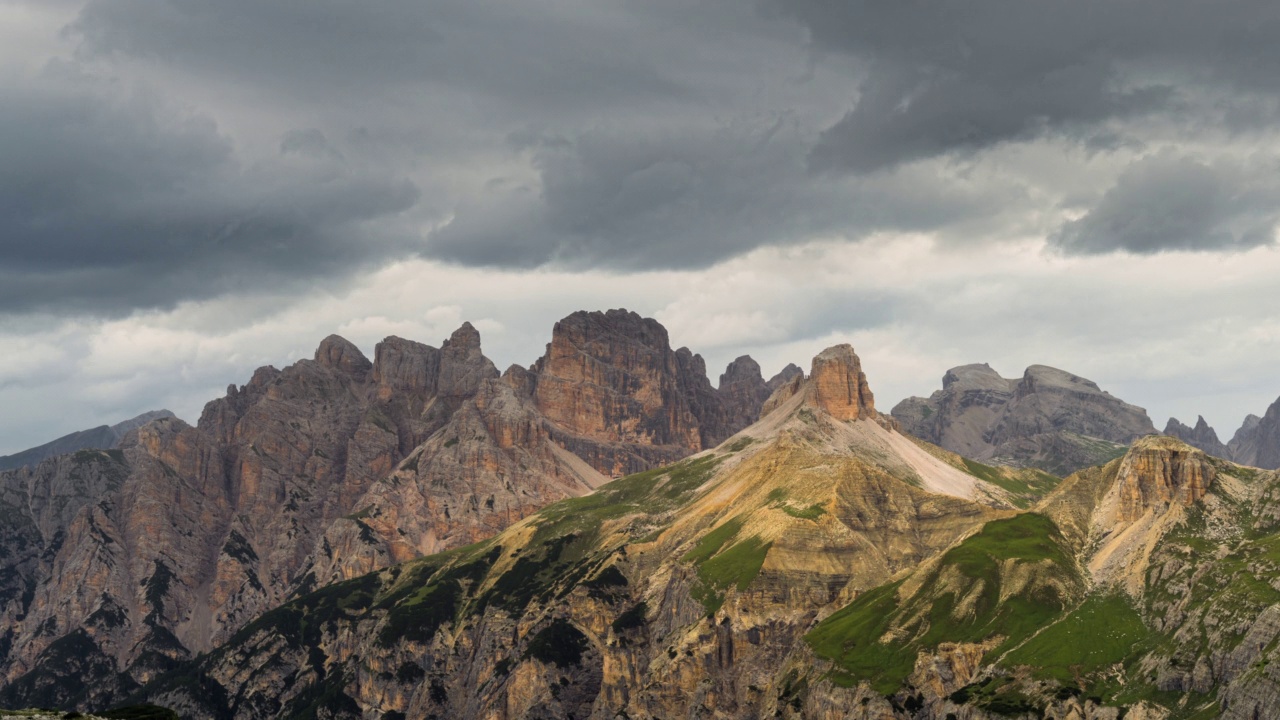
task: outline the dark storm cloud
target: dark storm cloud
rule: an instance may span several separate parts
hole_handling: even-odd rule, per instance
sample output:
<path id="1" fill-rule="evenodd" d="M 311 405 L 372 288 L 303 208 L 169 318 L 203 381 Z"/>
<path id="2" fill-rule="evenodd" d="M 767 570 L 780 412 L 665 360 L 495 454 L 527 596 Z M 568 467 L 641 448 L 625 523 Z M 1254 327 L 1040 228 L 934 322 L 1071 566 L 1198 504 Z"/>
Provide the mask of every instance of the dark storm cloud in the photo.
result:
<path id="1" fill-rule="evenodd" d="M 414 247 L 412 237 L 367 225 L 372 221 L 393 217 L 413 205 L 418 193 L 411 183 L 354 169 L 324 149 L 324 138 L 316 132 L 287 135 L 280 154 L 244 166 L 210 121 L 169 111 L 156 98 L 128 94 L 63 67 L 45 72 L 39 84 L 0 88 L 0 229 L 0 313 L 37 309 L 65 309 L 112 314 L 136 307 L 167 306 L 184 299 L 288 283 L 294 279 L 343 275 Z"/>
<path id="2" fill-rule="evenodd" d="M 962 181 L 948 182 L 929 175 L 888 175 L 865 179 L 815 177 L 805 168 L 805 153 L 811 138 L 782 121 L 752 129 L 685 129 L 682 133 L 644 137 L 631 133 L 588 133 L 571 140 L 545 139 L 530 150 L 541 179 L 539 185 L 496 184 L 473 205 L 461 207 L 454 221 L 431 236 L 431 253 L 465 264 L 535 266 L 551 262 L 572 266 L 612 265 L 635 269 L 703 267 L 759 246 L 793 244 L 825 236 L 861 237 L 879 231 L 926 231 L 953 224 L 996 218 L 1016 199 L 1009 188 Z"/>
<path id="3" fill-rule="evenodd" d="M 1061 220 L 1048 216 L 1061 190 L 984 168 L 984 153 L 1008 143 L 1068 137 L 1099 153 L 1147 146 L 1147 124 L 1189 132 L 1271 128 L 1280 81 L 1280 12 L 1255 1 L 1131 0 L 924 2 L 920 0 L 793 1 L 557 0 L 513 4 L 478 0 L 351 2 L 216 0 L 89 0 L 64 34 L 78 45 L 74 62 L 126 76 L 141 69 L 210 116 L 235 118 L 235 133 L 54 79 L 40 96 L 6 91 L 1 143 L 19 159 L 0 170 L 3 216 L 16 238 L 0 252 L 0 309 L 60 306 L 126 310 L 265 284 L 322 281 L 415 253 L 472 266 L 644 269 L 706 266 L 760 247 L 892 232 L 928 232 L 953 245 L 1043 235 Z M 1067 252 L 1238 247 L 1262 241 L 1268 216 L 1222 201 L 1210 209 L 1176 208 L 1189 215 L 1179 234 L 1162 225 L 1157 201 L 1134 189 L 1154 180 L 1125 179 L 1091 212 L 1050 239 Z M 1215 188 L 1229 199 L 1249 177 L 1220 169 L 1209 157 Z M 266 127 L 297 126 L 261 154 L 260 115 Z"/>
<path id="4" fill-rule="evenodd" d="M 1191 157 L 1162 153 L 1139 160 L 1120 175 L 1116 183 L 1086 215 L 1063 226 L 1050 240 L 1051 245 L 1068 254 L 1098 254 L 1120 250 L 1142 255 L 1171 250 L 1199 251 L 1242 250 L 1274 242 L 1276 221 L 1280 218 L 1280 186 L 1275 179 L 1280 171 L 1280 163 L 1254 161 L 1248 164 L 1220 161 L 1211 165 Z"/>
<path id="5" fill-rule="evenodd" d="M 367 97 L 434 86 L 529 107 L 547 107 L 561 113 L 681 93 L 681 82 L 656 70 L 654 57 L 645 53 L 644 20 L 586 2 L 502 3 L 483 0 L 392 0 L 373 4 L 349 2 L 218 0 L 92 0 L 72 29 L 84 38 L 83 51 L 94 56 L 118 54 L 176 62 L 199 73 L 229 76 L 267 85 L 289 97 L 332 99 L 334 93 Z"/>
<path id="6" fill-rule="evenodd" d="M 1088 140 L 1112 134 L 1113 124 L 1179 109 L 1201 91 L 1232 88 L 1245 93 L 1267 93 L 1280 87 L 1280 48 L 1273 40 L 1280 31 L 1280 12 L 1263 0 L 1204 2 L 1197 0 L 1092 0 L 932 2 L 921 0 L 856 0 L 836 3 L 823 0 L 769 0 L 776 12 L 799 20 L 810 32 L 813 43 L 825 51 L 852 55 L 866 63 L 867 77 L 851 110 L 824 133 L 811 158 L 816 168 L 867 172 L 923 158 L 978 151 L 1003 143 L 1057 134 Z M 1254 105 L 1244 102 L 1235 118 L 1242 123 L 1256 122 Z"/>

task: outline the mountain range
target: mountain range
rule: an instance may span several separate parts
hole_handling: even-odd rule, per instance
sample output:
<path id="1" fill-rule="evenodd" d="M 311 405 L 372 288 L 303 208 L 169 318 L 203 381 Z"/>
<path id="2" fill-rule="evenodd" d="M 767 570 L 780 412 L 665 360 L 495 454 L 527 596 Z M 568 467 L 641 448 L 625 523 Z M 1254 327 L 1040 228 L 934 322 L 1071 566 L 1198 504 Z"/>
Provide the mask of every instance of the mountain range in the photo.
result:
<path id="1" fill-rule="evenodd" d="M 1269 458 L 1276 405 L 1238 442 L 1208 446 L 1211 432 L 1172 423 L 1159 436 L 1146 413 L 1068 372 L 1036 365 L 1012 381 L 979 364 L 949 370 L 940 391 L 881 412 L 854 348 L 838 345 L 765 381 L 755 360 L 738 357 L 712 386 L 700 356 L 671 344 L 658 322 L 617 310 L 574 313 L 556 324 L 542 358 L 501 372 L 481 352 L 479 333 L 466 323 L 438 348 L 394 337 L 377 344 L 372 361 L 342 337 L 326 337 L 312 358 L 280 370 L 268 366 L 206 406 L 196 426 L 162 416 L 126 432 L 113 449 L 80 449 L 0 474 L 0 602 L 0 706 L 92 709 L 151 702 L 192 718 L 672 718 L 1124 718 L 1267 717 L 1280 710 L 1280 676 L 1267 668 L 1279 642 L 1280 474 L 1244 463 L 1238 449 Z"/>

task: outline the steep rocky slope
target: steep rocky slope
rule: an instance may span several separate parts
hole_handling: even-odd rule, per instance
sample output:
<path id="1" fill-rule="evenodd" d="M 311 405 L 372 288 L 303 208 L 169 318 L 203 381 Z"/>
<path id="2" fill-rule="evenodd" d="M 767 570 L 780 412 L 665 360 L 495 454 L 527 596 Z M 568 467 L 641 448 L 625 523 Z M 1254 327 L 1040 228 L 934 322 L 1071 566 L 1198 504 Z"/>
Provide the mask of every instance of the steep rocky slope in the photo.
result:
<path id="1" fill-rule="evenodd" d="M 1020 467 L 1036 467 L 1060 476 L 1114 458 L 1133 440 L 1156 431 L 1145 411 L 1111 396 L 1091 381 L 1041 364 L 1029 367 L 1020 379 L 1005 379 L 984 363 L 951 368 L 943 377 L 943 388 L 927 398 L 914 397 L 903 400 L 891 411 L 905 431 L 964 456 L 981 461 Z"/>
<path id="2" fill-rule="evenodd" d="M 109 426 L 105 425 L 69 434 L 44 444 L 10 455 L 0 457 L 0 471 L 34 465 L 51 457 L 73 453 L 80 450 L 107 449 L 115 448 L 129 431 L 138 428 L 152 420 L 174 416 L 169 410 L 158 410 L 144 413 L 125 421 Z"/>
<path id="3" fill-rule="evenodd" d="M 948 462 L 949 454 L 900 434 L 892 420 L 879 413 L 853 350 L 844 345 L 825 352 L 814 360 L 812 377 L 783 383 L 767 404 L 770 414 L 716 448 L 675 464 L 608 483 L 589 496 L 553 504 L 485 542 L 362 576 L 304 596 L 256 620 L 206 657 L 153 683 L 144 694 L 156 701 L 200 717 L 301 717 L 324 707 L 331 717 L 760 717 L 790 710 L 803 693 L 795 678 L 795 665 L 815 662 L 801 638 L 818 616 L 917 567 L 991 520 L 1013 516 L 1005 490 Z"/>
<path id="4" fill-rule="evenodd" d="M 354 579 L 297 599 L 260 618 L 205 658 L 155 681 L 143 695 L 200 717 L 309 717 L 323 707 L 326 717 L 628 718 L 838 718 L 924 720 L 1035 718 L 1086 720 L 1275 717 L 1280 697 L 1280 591 L 1272 585 L 1280 569 L 1280 474 L 1234 465 L 1167 436 L 1139 438 L 1123 457 L 1070 476 L 1029 512 L 1006 509 L 999 489 L 942 461 L 946 452 L 902 437 L 876 410 L 849 352 L 826 353 L 828 383 L 790 382 L 768 404 L 773 412 L 711 452 L 605 485 L 592 495 L 552 505 L 485 542 Z"/>
<path id="5" fill-rule="evenodd" d="M 1188 426 L 1175 418 L 1170 418 L 1163 432 L 1166 435 L 1177 438 L 1188 444 L 1198 448 L 1215 457 L 1227 459 L 1234 459 L 1232 451 L 1224 444 L 1220 440 L 1216 432 L 1205 420 L 1203 416 L 1199 416 L 1194 427 Z"/>
<path id="6" fill-rule="evenodd" d="M 1243 464 L 1270 469 L 1280 468 L 1280 400 L 1276 400 L 1267 410 L 1263 417 L 1248 416 L 1229 444 L 1232 455 L 1232 459 Z"/>
<path id="7" fill-rule="evenodd" d="M 486 538 L 551 502 L 588 493 L 620 468 L 640 469 L 699 451 L 705 437 L 732 434 L 758 409 L 757 393 L 738 398 L 710 389 L 696 354 L 671 350 L 661 325 L 624 311 L 572 315 L 558 326 L 547 356 L 530 372 L 515 365 L 502 375 L 481 352 L 479 334 L 466 323 L 438 348 L 394 337 L 379 343 L 373 362 L 340 336 L 325 338 L 312 358 L 279 371 L 268 366 L 206 406 L 196 428 L 174 418 L 156 420 L 128 434 L 117 450 L 80 452 L 0 475 L 0 533 L 4 540 L 0 581 L 0 701 L 9 705 L 107 705 L 189 656 L 221 644 L 245 623 L 291 596 L 405 560 Z M 764 384 L 749 365 L 732 374 L 742 385 Z"/>

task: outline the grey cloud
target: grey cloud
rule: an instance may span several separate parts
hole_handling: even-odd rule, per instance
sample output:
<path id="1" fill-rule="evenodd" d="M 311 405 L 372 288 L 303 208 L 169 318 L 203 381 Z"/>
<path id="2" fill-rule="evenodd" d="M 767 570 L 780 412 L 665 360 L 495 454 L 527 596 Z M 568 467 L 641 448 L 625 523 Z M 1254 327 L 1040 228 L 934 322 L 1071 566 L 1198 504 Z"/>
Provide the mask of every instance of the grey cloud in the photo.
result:
<path id="1" fill-rule="evenodd" d="M 250 0 L 90 0 L 72 30 L 83 38 L 82 53 L 93 56 L 128 55 L 176 63 L 205 75 L 249 78 L 289 97 L 330 100 L 334 93 L 364 97 L 410 92 L 423 86 L 533 107 L 580 110 L 682 93 L 682 83 L 656 68 L 635 17 L 595 11 L 570 2 L 517 4 L 470 0 L 439 0 L 434 2 L 324 3 L 297 0 L 263 3 Z"/>
<path id="2" fill-rule="evenodd" d="M 999 144 L 1057 134 L 1088 141 L 1112 138 L 1126 122 L 1160 112 L 1183 111 L 1200 96 L 1228 87 L 1244 93 L 1266 93 L 1276 90 L 1280 48 L 1265 40 L 1280 31 L 1280 19 L 1263 0 L 1206 3 L 1195 0 L 1143 0 L 1119 3 L 1108 0 L 1056 0 L 1024 4 L 990 0 L 956 4 L 863 0 L 835 3 L 818 0 L 769 0 L 776 13 L 796 19 L 809 30 L 813 43 L 824 51 L 852 55 L 865 64 L 867 77 L 851 110 L 825 132 L 813 155 L 814 168 L 867 172 L 923 158 L 982 150 Z M 1240 106 L 1246 115 L 1257 107 L 1247 101 Z M 1216 106 L 1197 108 L 1206 113 L 1216 112 Z"/>
<path id="3" fill-rule="evenodd" d="M 550 263 L 571 266 L 608 266 L 632 269 L 703 267 L 762 246 L 802 243 L 822 235 L 856 239 L 878 231 L 923 231 L 997 218 L 1016 198 L 1009 187 L 941 178 L 931 174 L 888 174 L 870 178 L 818 178 L 806 171 L 805 153 L 813 138 L 784 120 L 751 128 L 688 129 L 678 134 L 644 137 L 629 133 L 588 132 L 569 140 L 559 136 L 535 145 L 531 153 L 541 181 L 537 186 L 493 184 L 480 202 L 460 208 L 453 221 L 431 236 L 429 254 L 465 264 L 535 266 Z"/>
<path id="4" fill-rule="evenodd" d="M 1274 242 L 1276 222 L 1280 220 L 1280 184 L 1275 180 L 1280 162 L 1254 160 L 1244 164 L 1224 159 L 1211 164 L 1167 151 L 1142 158 L 1124 171 L 1096 205 L 1080 218 L 1067 223 L 1050 238 L 1050 245 L 1068 254 L 1096 254 L 1120 250 L 1143 255 L 1165 251 L 1201 251 L 1242 250 Z"/>
<path id="5" fill-rule="evenodd" d="M 143 95 L 112 96 L 119 89 L 56 66 L 41 78 L 42 83 L 0 89 L 0 222 L 5 238 L 0 245 L 0 314 L 49 308 L 112 314 L 140 307 L 167 306 L 184 299 L 339 276 L 418 248 L 416 238 L 383 222 L 411 208 L 418 193 L 412 183 L 346 164 L 336 157 L 319 153 L 324 138 L 304 132 L 283 145 L 300 149 L 244 165 L 212 122 L 168 110 L 159 100 Z"/>

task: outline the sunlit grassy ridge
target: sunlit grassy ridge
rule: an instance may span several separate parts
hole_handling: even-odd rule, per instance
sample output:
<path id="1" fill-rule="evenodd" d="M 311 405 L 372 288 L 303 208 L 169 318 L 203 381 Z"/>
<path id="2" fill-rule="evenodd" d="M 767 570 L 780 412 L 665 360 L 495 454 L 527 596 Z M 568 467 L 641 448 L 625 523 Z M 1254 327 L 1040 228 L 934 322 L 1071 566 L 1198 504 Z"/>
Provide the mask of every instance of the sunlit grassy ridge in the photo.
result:
<path id="1" fill-rule="evenodd" d="M 805 637 L 816 653 L 834 661 L 838 669 L 833 678 L 844 685 L 866 680 L 882 693 L 894 692 L 911 672 L 918 652 L 945 642 L 977 642 L 1001 637 L 1000 648 L 1010 647 L 1028 637 L 1060 614 L 1083 587 L 1083 580 L 1052 521 L 1040 514 L 1026 513 L 1008 519 L 988 522 L 983 529 L 944 554 L 914 593 L 900 598 L 901 581 L 872 590 L 824 620 Z M 1004 583 L 1018 582 L 1012 593 L 1003 592 Z M 1013 573 L 1026 574 L 1015 579 Z"/>

